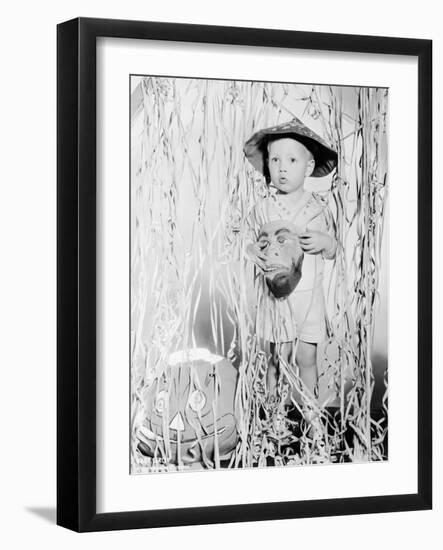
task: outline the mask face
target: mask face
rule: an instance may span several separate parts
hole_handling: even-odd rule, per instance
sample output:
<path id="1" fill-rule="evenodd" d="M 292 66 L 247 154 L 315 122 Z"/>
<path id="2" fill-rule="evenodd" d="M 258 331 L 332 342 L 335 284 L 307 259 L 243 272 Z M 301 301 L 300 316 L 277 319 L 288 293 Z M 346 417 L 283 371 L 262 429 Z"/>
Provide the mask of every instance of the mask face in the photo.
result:
<path id="1" fill-rule="evenodd" d="M 265 256 L 265 277 L 267 285 L 276 298 L 283 298 L 289 296 L 299 283 L 302 273 L 303 254 L 295 228 L 291 223 L 283 220 L 277 220 L 263 225 L 261 229 L 257 240 L 261 254 Z"/>
<path id="2" fill-rule="evenodd" d="M 143 454 L 153 457 L 161 458 L 164 452 L 172 464 L 187 464 L 199 462 L 212 466 L 215 458 L 216 448 L 220 458 L 228 457 L 235 447 L 238 438 L 234 413 L 234 401 L 237 378 L 237 371 L 227 359 L 216 357 L 216 362 L 206 359 L 185 360 L 169 366 L 163 374 L 151 384 L 146 394 L 145 405 L 147 420 L 144 426 L 139 432 L 139 448 Z"/>

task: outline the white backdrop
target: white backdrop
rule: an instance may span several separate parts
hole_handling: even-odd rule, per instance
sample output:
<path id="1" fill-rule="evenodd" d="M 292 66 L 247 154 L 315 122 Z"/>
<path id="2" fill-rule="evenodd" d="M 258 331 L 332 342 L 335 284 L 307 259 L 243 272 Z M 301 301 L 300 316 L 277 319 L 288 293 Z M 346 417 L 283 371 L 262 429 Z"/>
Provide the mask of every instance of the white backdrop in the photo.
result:
<path id="1" fill-rule="evenodd" d="M 272 4 L 230 0 L 218 4 L 201 1 L 154 3 L 70 0 L 58 5 L 45 1 L 32 4 L 29 0 L 3 10 L 1 61 L 3 71 L 0 92 L 2 161 L 0 165 L 0 179 L 3 191 L 0 209 L 0 228 L 3 262 L 0 274 L 1 348 L 2 382 L 0 400 L 2 451 L 0 458 L 0 508 L 1 520 L 0 542 L 7 548 L 22 548 L 30 544 L 49 548 L 95 548 L 98 543 L 114 549 L 133 544 L 146 547 L 223 548 L 228 545 L 264 548 L 290 545 L 317 548 L 349 546 L 363 548 L 415 547 L 427 543 L 434 549 L 441 536 L 442 491 L 435 491 L 435 510 L 423 512 L 197 527 L 175 528 L 147 531 L 77 535 L 55 526 L 55 185 L 55 24 L 78 15 L 84 16 L 294 29 L 299 30 L 434 38 L 435 153 L 442 150 L 443 142 L 438 123 L 442 121 L 442 107 L 438 100 L 443 91 L 443 35 L 436 1 L 423 0 L 418 13 L 413 3 L 405 2 L 399 7 L 381 0 L 374 0 L 357 13 L 354 2 L 347 0 L 317 0 L 314 11 L 307 3 L 274 0 Z M 435 464 L 442 461 L 441 404 L 435 402 Z M 441 290 L 434 288 L 435 336 L 441 331 Z M 441 361 L 441 345 L 435 343 L 435 396 L 440 394 L 442 377 L 437 367 Z M 435 219 L 443 198 L 441 188 L 436 184 L 434 199 Z M 442 182 L 442 166 L 435 161 L 434 182 Z M 435 221 L 435 242 L 439 242 L 442 229 L 441 217 Z M 435 280 L 441 278 L 441 257 L 435 257 Z M 439 470 L 435 470 L 435 487 L 440 480 Z"/>

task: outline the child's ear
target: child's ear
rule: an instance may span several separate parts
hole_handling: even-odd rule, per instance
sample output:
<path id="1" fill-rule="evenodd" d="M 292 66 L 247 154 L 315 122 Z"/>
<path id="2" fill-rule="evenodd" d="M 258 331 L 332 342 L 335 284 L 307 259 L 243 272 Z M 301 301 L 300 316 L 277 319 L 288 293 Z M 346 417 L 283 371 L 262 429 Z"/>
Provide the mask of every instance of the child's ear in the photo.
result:
<path id="1" fill-rule="evenodd" d="M 305 177 L 309 177 L 313 173 L 315 166 L 315 161 L 312 157 L 308 162 L 306 167 L 305 176 Z"/>

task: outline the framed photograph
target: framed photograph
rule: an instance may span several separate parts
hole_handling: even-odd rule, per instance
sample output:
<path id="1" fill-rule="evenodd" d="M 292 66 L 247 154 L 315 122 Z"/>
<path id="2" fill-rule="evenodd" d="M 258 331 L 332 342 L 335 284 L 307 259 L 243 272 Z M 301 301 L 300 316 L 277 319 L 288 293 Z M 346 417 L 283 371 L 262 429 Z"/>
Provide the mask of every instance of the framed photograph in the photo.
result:
<path id="1" fill-rule="evenodd" d="M 429 509 L 432 505 L 432 123 L 432 42 L 427 40 L 298 32 L 293 31 L 79 18 L 58 25 L 58 151 L 58 359 L 57 409 L 58 487 L 57 524 L 78 531 L 91 531 Z"/>

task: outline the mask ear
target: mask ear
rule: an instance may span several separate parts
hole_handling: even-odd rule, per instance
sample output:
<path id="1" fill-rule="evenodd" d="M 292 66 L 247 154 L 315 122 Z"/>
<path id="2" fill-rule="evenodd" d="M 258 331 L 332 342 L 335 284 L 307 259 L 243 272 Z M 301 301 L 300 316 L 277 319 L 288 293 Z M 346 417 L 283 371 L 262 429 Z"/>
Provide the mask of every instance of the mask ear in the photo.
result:
<path id="1" fill-rule="evenodd" d="M 315 167 L 315 163 L 314 159 L 310 159 L 307 164 L 306 170 L 305 173 L 305 177 L 310 177 L 313 172 Z"/>

